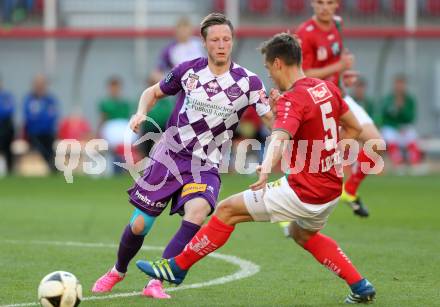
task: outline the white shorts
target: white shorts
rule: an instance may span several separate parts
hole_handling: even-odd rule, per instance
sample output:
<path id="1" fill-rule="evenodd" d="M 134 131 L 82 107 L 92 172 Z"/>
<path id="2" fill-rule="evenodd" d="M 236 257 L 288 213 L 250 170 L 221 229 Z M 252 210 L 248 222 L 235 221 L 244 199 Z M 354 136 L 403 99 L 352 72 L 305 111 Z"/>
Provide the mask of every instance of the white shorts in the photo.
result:
<path id="1" fill-rule="evenodd" d="M 347 95 L 344 98 L 344 100 L 347 104 L 360 124 L 362 126 L 368 124 L 374 124 L 373 120 L 372 119 L 368 114 L 351 96 Z"/>
<path id="2" fill-rule="evenodd" d="M 389 126 L 383 126 L 381 131 L 385 141 L 390 144 L 392 143 L 397 144 L 402 147 L 405 147 L 412 143 L 416 142 L 418 138 L 417 130 L 411 125 L 407 125 L 399 129 Z"/>
<path id="3" fill-rule="evenodd" d="M 339 197 L 327 203 L 318 205 L 305 203 L 300 200 L 294 191 L 289 185 L 285 176 L 273 182 L 267 184 L 265 193 L 263 189 L 258 191 L 246 190 L 243 194 L 245 204 L 248 211 L 255 221 L 272 221 L 270 222 L 294 221 L 303 229 L 314 231 L 318 231 L 324 227 L 330 214 L 338 202 Z"/>

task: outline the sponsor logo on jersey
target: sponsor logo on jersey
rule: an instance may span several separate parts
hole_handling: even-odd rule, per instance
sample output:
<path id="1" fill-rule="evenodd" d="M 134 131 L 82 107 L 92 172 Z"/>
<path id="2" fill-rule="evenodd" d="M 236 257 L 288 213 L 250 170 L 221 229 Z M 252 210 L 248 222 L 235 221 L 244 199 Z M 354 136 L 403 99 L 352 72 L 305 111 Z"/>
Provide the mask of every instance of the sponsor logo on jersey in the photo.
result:
<path id="1" fill-rule="evenodd" d="M 327 60 L 328 56 L 328 53 L 326 47 L 322 46 L 320 46 L 317 51 L 317 60 L 319 61 L 323 61 Z"/>
<path id="2" fill-rule="evenodd" d="M 199 192 L 205 192 L 207 188 L 207 184 L 194 183 L 190 183 L 183 186 L 182 190 L 181 197 L 183 197 L 187 195 Z"/>
<path id="3" fill-rule="evenodd" d="M 137 198 L 145 204 L 152 207 L 160 208 L 164 208 L 166 205 L 166 203 L 158 202 L 154 202 L 149 199 L 145 196 L 140 193 L 139 190 L 136 190 L 135 195 Z"/>
<path id="4" fill-rule="evenodd" d="M 325 83 L 321 83 L 312 88 L 309 88 L 308 91 L 312 98 L 315 104 L 322 102 L 334 96 L 332 94 L 326 85 Z"/>
<path id="5" fill-rule="evenodd" d="M 335 35 L 333 34 L 331 34 L 327 36 L 328 40 L 330 40 L 330 41 L 334 39 L 335 39 Z"/>
<path id="6" fill-rule="evenodd" d="M 189 91 L 194 90 L 196 88 L 199 77 L 198 75 L 194 74 L 189 74 L 189 76 L 186 82 L 186 86 L 188 90 Z"/>

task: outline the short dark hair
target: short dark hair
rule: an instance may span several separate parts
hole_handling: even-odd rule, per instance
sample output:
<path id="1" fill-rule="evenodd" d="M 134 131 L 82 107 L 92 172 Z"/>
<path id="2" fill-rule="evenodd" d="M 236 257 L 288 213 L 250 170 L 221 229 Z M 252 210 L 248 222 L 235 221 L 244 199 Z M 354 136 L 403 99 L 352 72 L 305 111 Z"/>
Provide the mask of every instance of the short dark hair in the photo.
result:
<path id="1" fill-rule="evenodd" d="M 233 35 L 234 29 L 232 24 L 230 20 L 223 14 L 219 13 L 211 13 L 204 18 L 201 23 L 201 27 L 200 31 L 201 35 L 204 39 L 206 39 L 207 33 L 209 27 L 215 25 L 228 25 Z"/>
<path id="2" fill-rule="evenodd" d="M 270 39 L 266 41 L 261 45 L 260 50 L 263 55 L 265 55 L 266 61 L 273 63 L 276 57 L 282 60 L 285 64 L 290 66 L 295 65 L 300 66 L 302 62 L 302 52 L 300 44 L 297 38 L 288 33 L 280 33 L 275 35 Z"/>

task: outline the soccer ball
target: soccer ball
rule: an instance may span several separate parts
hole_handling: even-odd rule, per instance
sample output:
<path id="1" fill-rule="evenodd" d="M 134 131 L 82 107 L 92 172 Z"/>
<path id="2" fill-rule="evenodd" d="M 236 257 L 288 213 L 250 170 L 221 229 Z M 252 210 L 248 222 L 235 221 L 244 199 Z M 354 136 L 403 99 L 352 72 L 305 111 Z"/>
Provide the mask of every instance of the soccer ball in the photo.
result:
<path id="1" fill-rule="evenodd" d="M 79 305 L 82 299 L 82 287 L 76 277 L 72 273 L 61 271 L 56 271 L 45 276 L 40 283 L 38 290 L 38 297 L 39 301 L 43 307 L 75 307 Z"/>

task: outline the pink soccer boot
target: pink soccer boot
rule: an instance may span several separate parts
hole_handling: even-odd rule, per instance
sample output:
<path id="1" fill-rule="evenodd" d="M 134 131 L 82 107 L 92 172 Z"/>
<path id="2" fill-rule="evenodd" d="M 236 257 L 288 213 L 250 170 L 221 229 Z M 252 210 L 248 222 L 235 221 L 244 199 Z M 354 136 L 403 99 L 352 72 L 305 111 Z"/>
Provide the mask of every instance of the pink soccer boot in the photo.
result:
<path id="1" fill-rule="evenodd" d="M 97 280 L 94 285 L 92 289 L 93 294 L 94 293 L 98 293 L 111 292 L 112 288 L 119 282 L 123 280 L 125 276 L 120 276 L 117 271 L 111 270 Z"/>
<path id="2" fill-rule="evenodd" d="M 152 279 L 142 291 L 142 295 L 145 296 L 151 297 L 157 299 L 167 299 L 171 298 L 171 296 L 167 294 L 163 288 L 162 282 L 160 280 Z"/>

